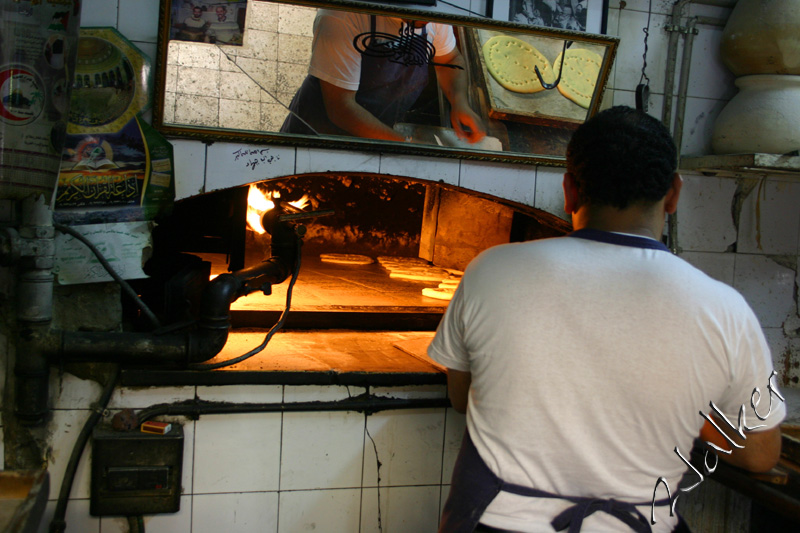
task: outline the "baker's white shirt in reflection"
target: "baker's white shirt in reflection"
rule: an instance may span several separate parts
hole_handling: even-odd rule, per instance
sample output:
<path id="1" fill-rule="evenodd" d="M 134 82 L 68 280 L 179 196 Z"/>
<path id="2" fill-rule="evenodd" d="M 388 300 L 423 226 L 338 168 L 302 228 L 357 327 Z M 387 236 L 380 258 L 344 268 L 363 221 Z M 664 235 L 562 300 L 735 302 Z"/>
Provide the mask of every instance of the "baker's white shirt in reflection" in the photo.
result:
<path id="1" fill-rule="evenodd" d="M 356 36 L 370 31 L 370 15 L 333 10 L 319 9 L 314 22 L 311 60 L 309 67 L 309 74 L 333 85 L 348 90 L 358 90 L 361 76 L 361 54 L 354 48 L 353 41 Z M 435 57 L 446 55 L 456 49 L 456 40 L 451 26 L 437 23 L 428 23 L 426 27 L 427 39 L 435 48 Z M 376 16 L 376 32 L 399 36 L 402 19 Z M 416 28 L 415 33 L 421 33 L 421 28 Z"/>

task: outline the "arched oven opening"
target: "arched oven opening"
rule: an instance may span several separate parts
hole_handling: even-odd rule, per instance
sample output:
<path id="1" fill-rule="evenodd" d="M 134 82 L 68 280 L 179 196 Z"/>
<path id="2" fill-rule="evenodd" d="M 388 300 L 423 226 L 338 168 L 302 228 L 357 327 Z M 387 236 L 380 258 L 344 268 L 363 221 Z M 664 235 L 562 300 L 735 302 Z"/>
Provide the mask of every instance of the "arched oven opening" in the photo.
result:
<path id="1" fill-rule="evenodd" d="M 165 317 L 165 323 L 190 320 L 198 293 L 210 277 L 258 264 L 269 256 L 271 236 L 248 225 L 248 202 L 251 217 L 257 220 L 272 200 L 301 206 L 297 209 L 325 214 L 299 221 L 305 228 L 300 271 L 291 296 L 291 308 L 281 334 L 274 336 L 265 352 L 274 356 L 257 357 L 230 368 L 234 370 L 348 370 L 361 372 L 402 370 L 435 371 L 423 351 L 448 304 L 448 296 L 468 263 L 480 252 L 494 245 L 564 235 L 571 227 L 554 215 L 531 207 L 442 183 L 375 174 L 325 173 L 284 177 L 206 194 L 178 202 L 171 216 L 160 221 L 154 233 L 154 255 L 145 268 L 151 278 L 142 289 Z M 269 294 L 257 292 L 238 299 L 231 307 L 232 332 L 227 345 L 215 360 L 226 360 L 258 344 L 261 332 L 275 324 L 286 306 L 287 282 L 272 287 Z M 336 261 L 345 255 L 357 264 L 330 262 L 332 256 Z M 409 268 L 397 266 L 392 258 L 403 258 Z M 394 361 L 400 352 L 414 357 Z M 322 361 L 330 351 L 335 361 Z"/>

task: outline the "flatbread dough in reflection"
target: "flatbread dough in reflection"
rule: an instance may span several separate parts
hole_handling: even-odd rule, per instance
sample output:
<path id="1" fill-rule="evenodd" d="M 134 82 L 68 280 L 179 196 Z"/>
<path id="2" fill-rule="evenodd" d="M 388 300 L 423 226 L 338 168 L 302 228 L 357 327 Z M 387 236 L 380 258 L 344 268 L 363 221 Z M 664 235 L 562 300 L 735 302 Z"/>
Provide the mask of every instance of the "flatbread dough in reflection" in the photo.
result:
<path id="1" fill-rule="evenodd" d="M 483 46 L 483 52 L 488 71 L 497 82 L 504 88 L 517 93 L 530 94 L 545 90 L 536 75 L 534 67 L 538 66 L 543 79 L 548 83 L 553 83 L 555 76 L 550 63 L 544 55 L 531 45 L 517 38 L 505 35 L 498 35 L 489 39 Z"/>
<path id="2" fill-rule="evenodd" d="M 577 48 L 575 49 L 567 49 L 563 65 L 563 72 L 557 88 L 562 95 L 584 108 L 589 109 L 602 62 L 602 57 L 598 54 L 586 49 Z M 554 62 L 556 70 L 561 64 L 561 53 Z"/>

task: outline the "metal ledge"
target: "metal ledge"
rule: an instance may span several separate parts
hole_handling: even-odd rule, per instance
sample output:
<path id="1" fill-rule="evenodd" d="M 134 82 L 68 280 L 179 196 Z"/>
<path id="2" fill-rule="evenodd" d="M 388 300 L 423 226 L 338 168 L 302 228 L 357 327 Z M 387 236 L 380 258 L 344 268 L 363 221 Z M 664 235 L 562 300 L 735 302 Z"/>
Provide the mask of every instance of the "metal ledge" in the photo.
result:
<path id="1" fill-rule="evenodd" d="M 794 155 L 782 155 L 755 153 L 748 154 L 712 155 L 688 157 L 682 157 L 680 163 L 680 169 L 694 171 L 710 176 L 733 177 L 754 177 L 772 174 L 800 179 L 800 156 Z"/>

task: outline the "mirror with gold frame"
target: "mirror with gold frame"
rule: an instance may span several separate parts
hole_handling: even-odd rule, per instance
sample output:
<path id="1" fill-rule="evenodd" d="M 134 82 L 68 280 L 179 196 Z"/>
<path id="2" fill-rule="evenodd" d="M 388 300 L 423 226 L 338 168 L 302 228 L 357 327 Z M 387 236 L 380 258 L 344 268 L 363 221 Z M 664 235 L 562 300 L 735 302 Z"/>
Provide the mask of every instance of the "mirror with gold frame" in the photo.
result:
<path id="1" fill-rule="evenodd" d="M 214 141 L 280 144 L 544 164 L 563 164 L 567 142 L 576 127 L 598 111 L 619 40 L 614 37 L 401 7 L 349 1 L 285 0 L 161 0 L 154 124 L 164 135 Z"/>

